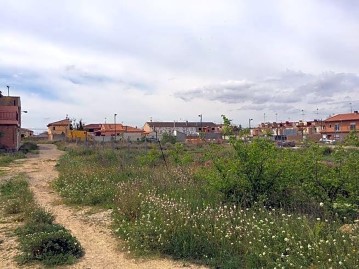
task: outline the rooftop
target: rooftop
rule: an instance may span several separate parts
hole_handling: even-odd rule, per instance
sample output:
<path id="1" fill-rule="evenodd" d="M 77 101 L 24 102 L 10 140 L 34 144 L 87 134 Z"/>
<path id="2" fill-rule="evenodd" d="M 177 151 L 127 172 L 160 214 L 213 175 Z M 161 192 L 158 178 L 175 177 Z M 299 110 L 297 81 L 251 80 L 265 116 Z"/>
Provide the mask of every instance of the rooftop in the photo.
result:
<path id="1" fill-rule="evenodd" d="M 357 111 L 353 113 L 339 114 L 335 115 L 325 120 L 325 122 L 330 122 L 347 121 L 358 121 L 359 119 L 359 114 Z"/>

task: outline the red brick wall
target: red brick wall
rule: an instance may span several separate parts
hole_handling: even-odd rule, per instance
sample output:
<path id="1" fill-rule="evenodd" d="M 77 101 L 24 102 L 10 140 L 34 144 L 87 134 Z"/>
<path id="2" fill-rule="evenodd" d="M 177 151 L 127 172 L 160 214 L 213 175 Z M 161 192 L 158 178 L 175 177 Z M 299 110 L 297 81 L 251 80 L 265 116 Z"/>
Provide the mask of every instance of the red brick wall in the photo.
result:
<path id="1" fill-rule="evenodd" d="M 19 144 L 19 129 L 17 126 L 11 125 L 0 125 L 0 150 L 1 150 L 11 151 L 18 150 Z"/>

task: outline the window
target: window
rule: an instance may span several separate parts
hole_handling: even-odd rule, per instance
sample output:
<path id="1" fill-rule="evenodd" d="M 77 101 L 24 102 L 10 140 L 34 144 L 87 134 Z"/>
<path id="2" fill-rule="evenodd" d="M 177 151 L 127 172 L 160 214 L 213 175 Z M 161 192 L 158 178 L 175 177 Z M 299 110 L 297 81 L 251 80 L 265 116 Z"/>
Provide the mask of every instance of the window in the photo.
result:
<path id="1" fill-rule="evenodd" d="M 350 125 L 350 129 L 351 131 L 355 131 L 356 129 L 356 124 L 355 123 L 351 123 Z"/>
<path id="2" fill-rule="evenodd" d="M 55 127 L 53 127 L 53 130 L 55 130 Z"/>
<path id="3" fill-rule="evenodd" d="M 340 124 L 335 124 L 335 131 L 339 131 L 340 129 Z"/>

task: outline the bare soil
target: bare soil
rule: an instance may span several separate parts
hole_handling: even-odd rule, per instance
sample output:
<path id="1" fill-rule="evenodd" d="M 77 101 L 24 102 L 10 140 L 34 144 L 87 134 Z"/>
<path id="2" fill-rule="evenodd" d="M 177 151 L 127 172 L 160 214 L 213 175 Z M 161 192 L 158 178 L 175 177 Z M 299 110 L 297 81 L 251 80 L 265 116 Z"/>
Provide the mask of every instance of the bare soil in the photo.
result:
<path id="1" fill-rule="evenodd" d="M 114 235 L 109 227 L 111 223 L 110 211 L 99 211 L 88 207 L 74 208 L 64 205 L 58 194 L 54 192 L 50 185 L 51 181 L 57 177 L 58 173 L 55 168 L 58 159 L 64 153 L 57 149 L 55 145 L 49 144 L 40 145 L 40 153 L 22 160 L 18 160 L 10 166 L 11 170 L 11 174 L 26 173 L 29 177 L 30 187 L 34 194 L 37 203 L 42 207 L 50 211 L 55 217 L 56 221 L 68 229 L 78 239 L 85 250 L 85 255 L 76 264 L 69 266 L 62 266 L 58 268 L 82 268 L 86 269 L 105 268 L 140 268 L 147 269 L 156 268 L 160 269 L 165 268 L 206 268 L 204 267 L 167 259 L 142 260 L 130 258 L 132 257 L 121 250 L 121 241 Z M 19 224 L 8 218 L 0 216 L 0 268 L 43 268 L 40 264 L 20 266 L 13 260 L 18 252 L 16 239 L 13 235 L 13 231 Z"/>

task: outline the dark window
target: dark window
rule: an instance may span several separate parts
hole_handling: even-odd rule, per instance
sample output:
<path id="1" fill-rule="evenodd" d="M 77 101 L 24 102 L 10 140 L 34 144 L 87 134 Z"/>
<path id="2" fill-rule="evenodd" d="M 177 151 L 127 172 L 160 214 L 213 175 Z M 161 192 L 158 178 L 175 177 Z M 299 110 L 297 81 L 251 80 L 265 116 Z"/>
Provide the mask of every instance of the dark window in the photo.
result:
<path id="1" fill-rule="evenodd" d="M 355 131 L 356 129 L 356 124 L 355 123 L 351 123 L 350 125 L 350 129 L 351 131 Z"/>
<path id="2" fill-rule="evenodd" d="M 53 127 L 53 130 L 55 130 L 55 127 Z"/>

